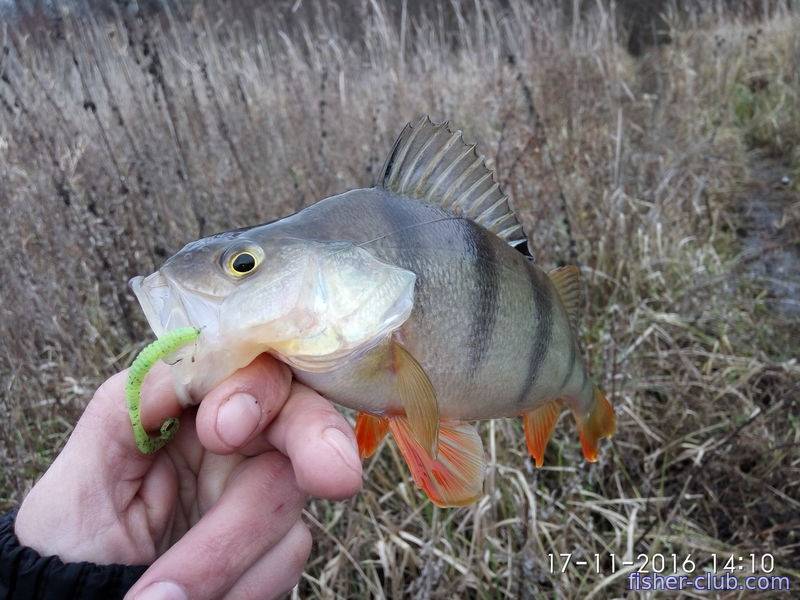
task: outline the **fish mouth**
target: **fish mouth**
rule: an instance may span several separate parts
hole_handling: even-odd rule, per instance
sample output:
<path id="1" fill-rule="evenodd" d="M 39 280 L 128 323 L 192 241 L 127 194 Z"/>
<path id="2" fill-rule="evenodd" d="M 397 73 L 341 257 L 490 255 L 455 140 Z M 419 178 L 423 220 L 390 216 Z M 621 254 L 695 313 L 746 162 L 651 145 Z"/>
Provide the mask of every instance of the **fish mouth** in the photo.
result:
<path id="1" fill-rule="evenodd" d="M 129 285 L 136 297 L 144 313 L 149 325 L 155 334 L 159 338 L 166 332 L 182 327 L 197 327 L 201 325 L 192 321 L 185 307 L 179 290 L 159 271 L 157 271 L 147 277 L 139 276 L 133 278 L 129 281 Z"/>

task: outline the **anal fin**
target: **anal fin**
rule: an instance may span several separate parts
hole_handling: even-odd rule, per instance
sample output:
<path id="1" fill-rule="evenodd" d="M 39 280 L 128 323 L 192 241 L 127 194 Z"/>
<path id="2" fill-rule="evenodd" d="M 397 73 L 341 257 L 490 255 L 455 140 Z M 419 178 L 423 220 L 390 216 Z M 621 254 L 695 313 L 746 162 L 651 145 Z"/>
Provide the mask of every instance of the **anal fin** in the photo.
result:
<path id="1" fill-rule="evenodd" d="M 375 452 L 388 431 L 389 427 L 389 422 L 387 418 L 375 416 L 368 413 L 359 412 L 357 416 L 355 427 L 355 433 L 360 457 L 363 459 L 367 458 Z"/>
<path id="2" fill-rule="evenodd" d="M 439 424 L 437 458 L 433 458 L 418 442 L 411 430 L 408 420 L 404 417 L 390 417 L 389 425 L 416 484 L 423 489 L 433 503 L 441 507 L 451 507 L 468 505 L 481 496 L 485 466 L 482 442 L 475 427 L 467 423 L 455 422 L 443 422 Z"/>
<path id="3" fill-rule="evenodd" d="M 562 401 L 554 398 L 538 408 L 523 414 L 522 418 L 526 441 L 529 452 L 534 459 L 537 468 L 542 468 L 544 461 L 545 451 L 562 410 Z"/>

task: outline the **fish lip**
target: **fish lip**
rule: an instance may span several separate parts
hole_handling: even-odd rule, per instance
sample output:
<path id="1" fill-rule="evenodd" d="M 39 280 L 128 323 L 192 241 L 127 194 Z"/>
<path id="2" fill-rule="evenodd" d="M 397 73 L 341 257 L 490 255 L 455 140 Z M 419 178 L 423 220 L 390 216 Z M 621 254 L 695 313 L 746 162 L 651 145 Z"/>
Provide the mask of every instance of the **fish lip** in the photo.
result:
<path id="1" fill-rule="evenodd" d="M 173 329 L 182 326 L 197 327 L 190 318 L 183 301 L 182 295 L 176 285 L 159 270 L 146 277 L 137 276 L 130 279 L 128 284 L 138 301 L 148 323 L 158 339 L 166 332 L 166 323 Z"/>

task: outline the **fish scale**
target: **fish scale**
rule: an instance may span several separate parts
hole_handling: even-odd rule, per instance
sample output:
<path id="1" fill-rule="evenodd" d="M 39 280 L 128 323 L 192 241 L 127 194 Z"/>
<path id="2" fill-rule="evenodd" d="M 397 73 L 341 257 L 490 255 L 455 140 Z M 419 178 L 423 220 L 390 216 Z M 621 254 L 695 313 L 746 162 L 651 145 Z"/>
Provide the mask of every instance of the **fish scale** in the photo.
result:
<path id="1" fill-rule="evenodd" d="M 173 368 L 178 391 L 188 404 L 197 400 L 226 377 L 262 352 L 269 352 L 290 366 L 295 377 L 339 404 L 359 411 L 356 428 L 361 454 L 367 457 L 390 430 L 417 483 L 439 506 L 459 506 L 480 496 L 484 466 L 483 447 L 472 420 L 522 416 L 529 451 L 539 467 L 560 412 L 566 407 L 574 414 L 585 458 L 596 461 L 598 440 L 614 432 L 614 412 L 602 392 L 592 383 L 578 352 L 576 318 L 580 287 L 578 268 L 566 267 L 547 274 L 513 247 L 527 240 L 509 200 L 477 152 L 445 123 L 437 125 L 425 117 L 405 128 L 389 154 L 375 187 L 349 191 L 323 200 L 284 219 L 195 241 L 171 258 L 152 276 L 131 280 L 134 289 L 156 334 L 175 326 L 193 326 L 203 331 L 189 360 L 178 361 Z"/>

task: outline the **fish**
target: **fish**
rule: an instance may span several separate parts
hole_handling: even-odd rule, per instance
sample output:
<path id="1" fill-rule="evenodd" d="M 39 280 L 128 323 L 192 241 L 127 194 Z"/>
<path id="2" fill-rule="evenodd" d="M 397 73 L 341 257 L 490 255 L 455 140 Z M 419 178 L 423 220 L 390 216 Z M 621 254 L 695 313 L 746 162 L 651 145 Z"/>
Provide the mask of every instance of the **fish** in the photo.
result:
<path id="1" fill-rule="evenodd" d="M 370 457 L 391 432 L 417 486 L 439 507 L 466 506 L 481 497 L 486 463 L 475 421 L 521 416 L 527 448 L 537 467 L 542 467 L 546 449 L 560 415 L 567 409 L 573 414 L 585 460 L 597 461 L 599 441 L 615 433 L 615 409 L 587 372 L 578 337 L 578 314 L 582 306 L 580 269 L 572 264 L 546 272 L 519 248 L 528 238 L 512 205 L 475 145 L 465 143 L 462 132 L 425 116 L 405 126 L 392 148 L 373 187 L 356 189 L 325 198 L 291 215 L 272 222 L 216 234 L 189 243 L 152 274 L 129 282 L 156 337 L 179 327 L 196 327 L 201 333 L 194 344 L 176 352 L 171 361 L 176 390 L 184 406 L 194 404 L 221 381 L 265 351 L 287 365 L 297 379 L 339 405 L 356 410 L 355 433 L 361 458 Z"/>

